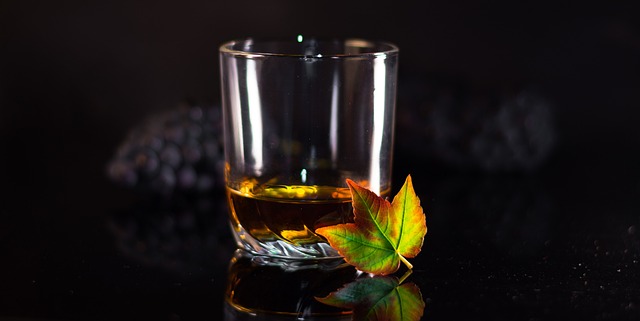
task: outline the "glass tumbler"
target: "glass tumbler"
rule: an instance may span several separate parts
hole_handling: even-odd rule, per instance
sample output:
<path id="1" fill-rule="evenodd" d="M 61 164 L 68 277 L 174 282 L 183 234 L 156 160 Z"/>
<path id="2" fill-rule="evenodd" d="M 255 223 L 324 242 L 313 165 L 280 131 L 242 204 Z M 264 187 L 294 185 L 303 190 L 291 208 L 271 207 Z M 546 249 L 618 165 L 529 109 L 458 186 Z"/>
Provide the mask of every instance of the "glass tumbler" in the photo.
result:
<path id="1" fill-rule="evenodd" d="M 354 39 L 329 40 L 307 39 L 299 37 L 290 41 L 246 39 L 223 43 L 219 49 L 224 130 L 225 175 L 231 226 L 238 247 L 254 254 L 289 259 L 309 259 L 340 258 L 339 254 L 315 230 L 320 227 L 354 221 L 350 192 L 346 181 L 347 177 L 385 198 L 390 192 L 398 59 L 398 48 L 391 43 Z"/>

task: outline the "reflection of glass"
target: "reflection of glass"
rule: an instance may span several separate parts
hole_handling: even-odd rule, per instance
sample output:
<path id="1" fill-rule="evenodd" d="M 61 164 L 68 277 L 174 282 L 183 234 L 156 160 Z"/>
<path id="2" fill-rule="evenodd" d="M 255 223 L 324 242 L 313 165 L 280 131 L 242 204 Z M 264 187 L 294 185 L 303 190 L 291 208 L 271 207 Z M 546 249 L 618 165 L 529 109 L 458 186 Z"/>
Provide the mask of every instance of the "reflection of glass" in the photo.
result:
<path id="1" fill-rule="evenodd" d="M 225 175 L 231 210 L 231 222 L 238 246 L 254 253 L 287 258 L 323 258 L 340 256 L 314 231 L 319 227 L 352 221 L 351 197 L 345 181 L 348 177 L 384 197 L 390 190 L 398 49 L 394 45 L 361 40 L 321 41 L 299 37 L 296 41 L 258 41 L 250 39 L 226 43 L 220 47 L 220 56 L 226 163 Z"/>
<path id="2" fill-rule="evenodd" d="M 300 265 L 296 262 L 291 260 L 275 261 L 263 261 L 264 257 L 252 255 L 242 250 L 237 250 L 231 261 L 229 269 L 227 288 L 225 295 L 226 305 L 225 320 L 294 320 L 339 319 L 350 320 L 351 310 L 324 304 L 315 299 L 319 297 L 325 297 L 343 285 L 357 279 L 370 277 L 369 275 L 358 271 L 350 265 L 345 264 L 338 260 L 310 262 Z M 297 264 L 289 267 L 288 263 Z"/>
<path id="3" fill-rule="evenodd" d="M 302 262 L 294 260 L 284 259 L 280 260 L 266 259 L 262 256 L 255 256 L 243 250 L 236 250 L 230 264 L 225 299 L 225 321 L 256 320 L 367 320 L 409 321 L 418 320 L 422 317 L 425 306 L 420 290 L 417 285 L 411 282 L 405 282 L 411 273 L 409 270 L 401 279 L 392 276 L 374 276 L 360 272 L 351 266 L 335 260 L 329 261 L 323 260 Z"/>

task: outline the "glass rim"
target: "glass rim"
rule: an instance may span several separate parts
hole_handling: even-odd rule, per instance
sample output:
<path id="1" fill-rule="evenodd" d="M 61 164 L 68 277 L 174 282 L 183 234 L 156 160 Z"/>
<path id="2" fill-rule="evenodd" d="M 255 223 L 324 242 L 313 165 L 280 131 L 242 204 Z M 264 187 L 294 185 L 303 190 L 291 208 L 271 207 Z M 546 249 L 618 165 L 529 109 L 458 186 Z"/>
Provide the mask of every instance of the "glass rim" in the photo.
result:
<path id="1" fill-rule="evenodd" d="M 334 38 L 326 39 L 313 37 L 309 37 L 306 41 L 312 40 L 321 43 L 327 44 L 334 43 L 340 43 L 358 48 L 371 48 L 371 50 L 362 52 L 352 53 L 345 52 L 324 54 L 320 52 L 312 54 L 288 52 L 274 52 L 261 50 L 235 49 L 233 47 L 240 44 L 252 45 L 255 44 L 265 44 L 269 43 L 277 45 L 285 45 L 283 44 L 295 45 L 302 42 L 300 34 L 295 41 L 290 40 L 246 37 L 246 38 L 230 40 L 223 43 L 218 47 L 221 54 L 228 54 L 234 56 L 243 56 L 248 58 L 263 57 L 276 57 L 307 58 L 351 58 L 392 55 L 399 52 L 398 46 L 393 43 L 385 41 L 371 40 L 360 38 Z"/>

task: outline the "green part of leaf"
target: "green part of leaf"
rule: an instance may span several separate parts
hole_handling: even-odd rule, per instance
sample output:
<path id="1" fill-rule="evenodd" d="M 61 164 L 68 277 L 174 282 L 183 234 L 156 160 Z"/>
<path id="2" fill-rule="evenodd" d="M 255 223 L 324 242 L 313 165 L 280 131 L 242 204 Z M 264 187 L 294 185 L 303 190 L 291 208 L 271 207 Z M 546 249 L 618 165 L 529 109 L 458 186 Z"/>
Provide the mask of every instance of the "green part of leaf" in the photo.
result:
<path id="1" fill-rule="evenodd" d="M 346 285 L 337 291 L 330 294 L 324 298 L 318 298 L 318 301 L 330 305 L 342 308 L 352 309 L 359 305 L 368 302 L 375 303 L 390 293 L 393 289 L 399 285 L 398 280 L 392 277 L 374 277 L 372 278 L 360 279 Z"/>
<path id="2" fill-rule="evenodd" d="M 403 186 L 391 203 L 367 189 L 348 179 L 347 183 L 351 190 L 354 213 L 354 223 L 341 224 L 320 228 L 315 231 L 326 238 L 331 246 L 337 250 L 345 259 L 348 263 L 365 272 L 381 275 L 391 274 L 398 270 L 401 260 L 410 270 L 412 266 L 406 258 L 413 258 L 420 252 L 427 229 L 425 217 L 420 202 L 413 188 L 410 175 L 408 176 Z"/>
<path id="3" fill-rule="evenodd" d="M 411 283 L 399 285 L 398 279 L 391 277 L 387 277 L 378 276 L 368 279 L 361 279 L 351 283 L 323 298 L 315 298 L 320 302 L 325 304 L 343 308 L 352 309 L 354 314 L 353 320 L 419 320 L 423 315 L 425 304 L 419 289 L 415 284 Z"/>

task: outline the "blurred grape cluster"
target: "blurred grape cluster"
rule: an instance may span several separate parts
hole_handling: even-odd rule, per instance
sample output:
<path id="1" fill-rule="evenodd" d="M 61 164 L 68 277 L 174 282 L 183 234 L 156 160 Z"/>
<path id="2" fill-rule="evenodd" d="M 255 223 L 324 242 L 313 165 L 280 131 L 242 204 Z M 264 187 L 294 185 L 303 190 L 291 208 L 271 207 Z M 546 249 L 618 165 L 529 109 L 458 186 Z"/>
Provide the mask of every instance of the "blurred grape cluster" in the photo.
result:
<path id="1" fill-rule="evenodd" d="M 154 115 L 132 130 L 107 165 L 107 173 L 110 180 L 120 185 L 142 191 L 163 194 L 170 194 L 174 192 L 205 192 L 224 187 L 222 170 L 224 165 L 222 134 L 222 122 L 221 111 L 218 106 L 182 106 L 178 108 Z"/>
<path id="2" fill-rule="evenodd" d="M 402 151 L 432 159 L 453 167 L 486 171 L 526 171 L 535 169 L 542 165 L 550 156 L 557 139 L 551 103 L 540 91 L 528 86 L 517 88 L 482 88 L 458 81 L 438 81 L 428 82 L 409 81 L 399 86 L 398 115 L 398 145 Z"/>
<path id="3" fill-rule="evenodd" d="M 221 197 L 214 198 L 209 195 L 189 195 L 177 194 L 169 198 L 165 198 L 157 196 L 141 198 L 130 207 L 114 214 L 109 221 L 109 227 L 119 249 L 125 256 L 147 266 L 155 266 L 174 271 L 196 273 L 208 272 L 210 268 L 222 261 L 226 261 L 234 246 L 227 221 L 227 209 L 225 199 Z"/>

